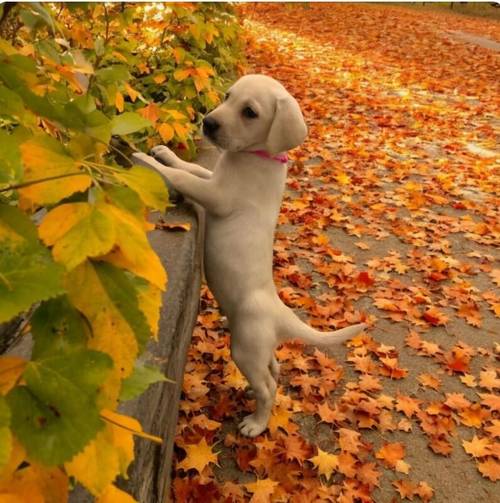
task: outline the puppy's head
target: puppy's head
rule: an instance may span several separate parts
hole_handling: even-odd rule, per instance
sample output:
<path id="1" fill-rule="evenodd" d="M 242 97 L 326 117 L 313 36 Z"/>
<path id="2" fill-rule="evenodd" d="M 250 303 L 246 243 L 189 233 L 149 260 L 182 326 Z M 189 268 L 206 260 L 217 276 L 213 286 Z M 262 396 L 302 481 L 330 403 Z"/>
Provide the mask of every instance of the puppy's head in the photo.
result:
<path id="1" fill-rule="evenodd" d="M 203 122 L 203 133 L 213 143 L 223 149 L 234 152 L 252 150 L 265 150 L 272 154 L 280 153 L 295 147 L 302 143 L 308 132 L 299 105 L 280 83 L 270 77 L 262 75 L 246 75 L 238 80 L 228 91 L 224 102 L 206 116 Z"/>

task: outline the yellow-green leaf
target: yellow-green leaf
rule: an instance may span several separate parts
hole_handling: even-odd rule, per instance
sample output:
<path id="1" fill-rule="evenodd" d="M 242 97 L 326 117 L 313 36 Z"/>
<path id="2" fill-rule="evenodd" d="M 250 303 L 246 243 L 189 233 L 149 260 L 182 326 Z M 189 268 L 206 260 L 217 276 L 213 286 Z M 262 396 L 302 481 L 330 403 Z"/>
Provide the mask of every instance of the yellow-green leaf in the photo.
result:
<path id="1" fill-rule="evenodd" d="M 53 204 L 76 192 L 86 190 L 92 183 L 91 177 L 81 171 L 79 163 L 67 154 L 62 145 L 55 139 L 47 135 L 38 135 L 20 145 L 20 149 L 24 168 L 23 182 L 32 182 L 43 179 L 64 175 L 76 175 L 37 183 L 20 189 L 22 207 L 30 207 L 33 203 L 38 205 Z"/>
<path id="2" fill-rule="evenodd" d="M 168 194 L 165 182 L 157 172 L 148 168 L 140 166 L 134 166 L 130 169 L 117 172 L 114 177 L 135 191 L 146 205 L 151 208 L 163 211 L 168 203 Z"/>
<path id="3" fill-rule="evenodd" d="M 103 385 L 101 406 L 115 406 L 121 387 L 121 380 L 129 376 L 132 372 L 139 348 L 134 326 L 144 322 L 138 308 L 134 312 L 133 305 L 124 305 L 124 298 L 117 299 L 115 294 L 107 289 L 103 277 L 103 268 L 106 264 L 92 264 L 88 260 L 67 274 L 66 284 L 69 298 L 75 307 L 85 315 L 92 328 L 92 336 L 89 340 L 88 345 L 89 349 L 93 349 L 107 353 L 113 359 L 114 365 L 107 380 Z M 134 287 L 123 293 L 129 301 L 133 303 Z"/>
<path id="4" fill-rule="evenodd" d="M 147 280 L 162 290 L 166 287 L 167 276 L 159 258 L 151 247 L 148 241 L 142 225 L 134 216 L 116 207 L 110 208 L 116 220 L 117 237 L 116 242 L 117 246 L 108 254 L 101 259 L 104 260 L 121 268 L 126 269 Z"/>
<path id="5" fill-rule="evenodd" d="M 192 71 L 192 70 L 188 68 L 186 69 L 179 69 L 175 71 L 173 75 L 176 80 L 179 81 L 185 80 L 187 78 L 191 75 Z"/>

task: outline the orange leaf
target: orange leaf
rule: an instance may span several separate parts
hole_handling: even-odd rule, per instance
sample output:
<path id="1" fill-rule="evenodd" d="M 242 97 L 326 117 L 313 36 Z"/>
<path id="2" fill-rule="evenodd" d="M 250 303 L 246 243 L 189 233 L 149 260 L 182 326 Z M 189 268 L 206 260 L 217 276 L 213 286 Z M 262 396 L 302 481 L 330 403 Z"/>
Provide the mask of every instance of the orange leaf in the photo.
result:
<path id="1" fill-rule="evenodd" d="M 218 457 L 217 459 L 218 452 L 214 453 L 211 448 L 207 443 L 205 438 L 203 437 L 198 444 L 188 445 L 183 447 L 186 452 L 186 458 L 177 464 L 177 468 L 186 470 L 194 469 L 201 474 L 205 468 L 211 463 L 218 465 Z"/>
<path id="2" fill-rule="evenodd" d="M 115 95 L 115 105 L 116 107 L 119 112 L 123 112 L 124 108 L 124 100 L 123 96 L 121 92 L 117 91 Z"/>
<path id="3" fill-rule="evenodd" d="M 405 453 L 405 449 L 403 444 L 399 442 L 393 443 L 386 443 L 376 454 L 376 458 L 383 460 L 385 465 L 391 468 L 395 468 L 397 461 L 402 460 Z"/>
<path id="4" fill-rule="evenodd" d="M 9 392 L 17 383 L 23 373 L 27 363 L 27 361 L 21 358 L 13 356 L 0 356 L 0 395 L 3 395 Z"/>

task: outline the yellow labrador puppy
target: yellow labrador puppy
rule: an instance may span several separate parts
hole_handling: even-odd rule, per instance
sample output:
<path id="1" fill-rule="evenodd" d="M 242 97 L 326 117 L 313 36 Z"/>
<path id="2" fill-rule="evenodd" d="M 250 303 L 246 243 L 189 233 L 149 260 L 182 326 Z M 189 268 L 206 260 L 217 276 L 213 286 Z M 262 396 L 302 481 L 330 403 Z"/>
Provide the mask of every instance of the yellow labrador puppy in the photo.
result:
<path id="1" fill-rule="evenodd" d="M 223 151 L 213 172 L 195 164 L 183 161 L 164 145 L 153 148 L 153 157 L 141 153 L 134 155 L 135 162 L 154 168 L 166 178 L 174 188 L 206 208 L 205 272 L 208 284 L 228 320 L 231 337 L 231 354 L 237 366 L 248 380 L 256 399 L 256 411 L 244 418 L 239 427 L 242 434 L 255 438 L 266 429 L 271 412 L 277 385 L 279 367 L 274 355 L 276 346 L 286 340 L 297 338 L 314 345 L 334 345 L 354 336 L 366 327 L 363 323 L 332 332 L 320 333 L 302 322 L 279 298 L 273 280 L 273 240 L 286 180 L 286 151 L 301 144 L 306 136 L 307 130 L 299 105 L 279 82 L 265 75 L 247 75 L 238 80 L 229 90 L 223 103 L 205 117 L 203 127 L 204 135 Z"/>

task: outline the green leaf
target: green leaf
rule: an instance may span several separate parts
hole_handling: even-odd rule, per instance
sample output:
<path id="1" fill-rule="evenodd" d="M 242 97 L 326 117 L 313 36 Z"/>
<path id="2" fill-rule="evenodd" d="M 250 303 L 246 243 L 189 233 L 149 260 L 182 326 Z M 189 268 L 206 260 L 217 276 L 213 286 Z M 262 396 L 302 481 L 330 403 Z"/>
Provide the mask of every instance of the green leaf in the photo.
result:
<path id="1" fill-rule="evenodd" d="M 68 354 L 30 362 L 23 375 L 26 385 L 16 387 L 7 394 L 7 401 L 11 409 L 13 431 L 24 447 L 31 458 L 47 465 L 63 464 L 84 448 L 87 443 L 92 439 L 103 425 L 96 404 L 97 392 L 112 365 L 112 360 L 104 353 L 88 350 L 80 350 Z"/>
<path id="2" fill-rule="evenodd" d="M 12 436 L 10 428 L 9 429 L 11 416 L 10 410 L 4 397 L 0 396 L 0 472 L 7 463 L 9 459 L 12 447 Z"/>
<path id="3" fill-rule="evenodd" d="M 55 26 L 54 21 L 49 10 L 42 5 L 38 2 L 32 2 L 29 6 L 35 14 L 39 16 L 42 21 L 48 26 L 54 35 L 56 30 Z"/>
<path id="4" fill-rule="evenodd" d="M 70 303 L 66 296 L 63 296 L 44 302 L 36 311 L 31 320 L 31 330 L 34 337 L 34 346 L 32 352 L 32 358 L 38 360 L 59 353 L 66 353 L 77 350 L 85 349 L 88 338 L 91 334 L 87 323 L 82 316 Z"/>
<path id="5" fill-rule="evenodd" d="M 7 321 L 28 308 L 34 303 L 63 293 L 62 282 L 63 269 L 58 265 L 54 263 L 48 250 L 38 242 L 36 228 L 26 215 L 16 208 L 2 204 L 0 204 L 0 323 Z"/>
<path id="6" fill-rule="evenodd" d="M 0 183 L 12 183 L 20 180 L 22 175 L 22 169 L 21 156 L 17 140 L 13 135 L 9 134 L 4 130 L 0 129 L 0 145 L 2 146 L 0 150 Z"/>
<path id="7" fill-rule="evenodd" d="M 131 78 L 128 68 L 124 65 L 112 65 L 98 70 L 94 73 L 99 81 L 105 84 L 117 83 L 127 81 Z"/>
<path id="8" fill-rule="evenodd" d="M 111 200 L 112 204 L 136 216 L 143 222 L 145 206 L 136 192 L 125 186 L 113 185 L 104 188 L 107 196 Z"/>
<path id="9" fill-rule="evenodd" d="M 22 118 L 25 113 L 25 108 L 22 100 L 17 94 L 6 87 L 0 84 L 0 114 L 3 115 L 18 116 L 16 117 Z"/>
<path id="10" fill-rule="evenodd" d="M 152 123 L 137 113 L 133 112 L 125 112 L 112 118 L 112 134 L 119 135 L 124 135 L 132 133 L 140 130 L 144 128 L 152 126 Z"/>
<path id="11" fill-rule="evenodd" d="M 168 193 L 166 185 L 161 175 L 157 172 L 142 166 L 132 166 L 130 170 L 125 170 L 115 173 L 114 177 L 124 183 L 138 194 L 143 202 L 149 207 L 158 210 L 163 211 L 168 203 Z"/>
<path id="12" fill-rule="evenodd" d="M 109 143 L 111 137 L 113 125 L 113 122 L 108 119 L 102 112 L 98 110 L 94 110 L 93 112 L 87 114 L 85 118 L 86 122 L 85 132 L 89 135 L 99 140 L 105 144 Z"/>
<path id="13" fill-rule="evenodd" d="M 137 365 L 134 369 L 132 375 L 125 379 L 122 383 L 122 387 L 120 397 L 121 401 L 131 400 L 142 394 L 151 384 L 162 381 L 169 381 L 159 369 L 153 366 L 145 364 L 146 365 Z"/>

